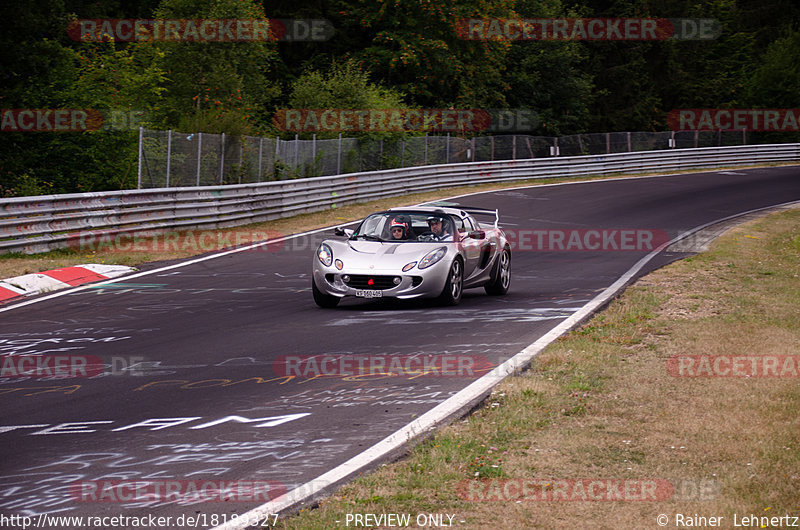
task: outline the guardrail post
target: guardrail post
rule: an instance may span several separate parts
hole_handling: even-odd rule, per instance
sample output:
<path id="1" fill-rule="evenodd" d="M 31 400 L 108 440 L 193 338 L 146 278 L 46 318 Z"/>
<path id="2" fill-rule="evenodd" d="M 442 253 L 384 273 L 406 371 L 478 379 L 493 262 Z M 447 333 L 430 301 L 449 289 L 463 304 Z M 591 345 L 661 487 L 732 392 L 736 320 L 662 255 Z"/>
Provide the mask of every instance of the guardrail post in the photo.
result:
<path id="1" fill-rule="evenodd" d="M 166 180 L 165 187 L 170 187 L 170 179 L 171 157 L 172 130 L 169 128 L 168 133 L 167 149 L 166 166 Z"/>
<path id="2" fill-rule="evenodd" d="M 490 136 L 491 142 L 490 141 L 491 149 L 491 161 L 494 161 L 494 135 Z"/>
<path id="3" fill-rule="evenodd" d="M 697 148 L 699 143 L 699 130 L 695 130 L 694 141 L 694 147 Z"/>
<path id="4" fill-rule="evenodd" d="M 676 147 L 675 136 L 675 131 L 671 131 L 671 136 L 669 140 L 669 148 L 674 148 Z"/>
<path id="5" fill-rule="evenodd" d="M 219 184 L 223 183 L 224 166 L 225 158 L 225 134 L 224 131 L 221 135 L 221 153 L 219 167 Z"/>
<path id="6" fill-rule="evenodd" d="M 747 144 L 746 135 L 746 128 L 742 129 L 742 137 L 743 145 L 745 145 Z"/>
<path id="7" fill-rule="evenodd" d="M 448 131 L 446 138 L 446 158 L 445 163 L 448 164 L 450 163 L 450 134 Z"/>
<path id="8" fill-rule="evenodd" d="M 628 152 L 631 152 L 631 133 L 629 132 L 627 132 L 627 144 Z"/>
<path id="9" fill-rule="evenodd" d="M 605 133 L 606 143 L 606 150 L 607 154 L 610 154 L 611 153 L 610 142 L 610 133 L 606 132 L 608 133 Z"/>
<path id="10" fill-rule="evenodd" d="M 403 168 L 404 166 L 405 143 L 405 141 L 403 140 L 401 140 L 401 156 L 400 167 Z"/>
<path id="11" fill-rule="evenodd" d="M 140 125 L 139 130 L 138 160 L 137 181 L 137 189 L 141 189 L 142 181 L 142 171 L 143 149 L 143 127 Z"/>
<path id="12" fill-rule="evenodd" d="M 200 187 L 201 171 L 201 164 L 202 142 L 202 132 L 198 132 L 197 155 L 197 162 L 196 181 L 196 185 Z"/>
<path id="13" fill-rule="evenodd" d="M 512 160 L 516 160 L 516 143 L 517 135 L 512 135 Z"/>
<path id="14" fill-rule="evenodd" d="M 424 164 L 422 165 L 427 165 L 428 161 L 428 134 L 426 131 L 424 139 Z"/>

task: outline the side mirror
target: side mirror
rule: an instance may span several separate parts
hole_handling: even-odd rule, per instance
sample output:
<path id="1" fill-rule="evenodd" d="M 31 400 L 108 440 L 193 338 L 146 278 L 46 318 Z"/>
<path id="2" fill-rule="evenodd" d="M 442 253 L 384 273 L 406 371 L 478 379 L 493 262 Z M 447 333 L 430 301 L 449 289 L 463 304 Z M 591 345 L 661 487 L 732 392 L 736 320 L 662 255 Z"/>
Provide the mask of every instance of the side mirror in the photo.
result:
<path id="1" fill-rule="evenodd" d="M 476 230 L 468 233 L 468 237 L 472 239 L 475 239 L 482 240 L 486 238 L 486 232 L 482 230 Z"/>
<path id="2" fill-rule="evenodd" d="M 341 227 L 336 227 L 334 230 L 334 235 L 339 236 L 345 236 L 350 237 L 353 235 L 354 231 L 353 229 L 344 229 Z"/>

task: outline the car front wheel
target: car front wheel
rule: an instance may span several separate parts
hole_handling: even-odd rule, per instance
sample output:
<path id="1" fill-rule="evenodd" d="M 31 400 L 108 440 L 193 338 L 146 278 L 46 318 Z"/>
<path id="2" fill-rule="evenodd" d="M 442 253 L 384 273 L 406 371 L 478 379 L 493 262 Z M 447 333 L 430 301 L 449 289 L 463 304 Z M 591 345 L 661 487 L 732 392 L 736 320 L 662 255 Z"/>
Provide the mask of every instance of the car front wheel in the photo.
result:
<path id="1" fill-rule="evenodd" d="M 319 307 L 324 308 L 334 308 L 339 304 L 340 298 L 332 295 L 328 295 L 320 291 L 317 287 L 315 282 L 312 277 L 312 287 L 313 297 L 315 302 Z"/>

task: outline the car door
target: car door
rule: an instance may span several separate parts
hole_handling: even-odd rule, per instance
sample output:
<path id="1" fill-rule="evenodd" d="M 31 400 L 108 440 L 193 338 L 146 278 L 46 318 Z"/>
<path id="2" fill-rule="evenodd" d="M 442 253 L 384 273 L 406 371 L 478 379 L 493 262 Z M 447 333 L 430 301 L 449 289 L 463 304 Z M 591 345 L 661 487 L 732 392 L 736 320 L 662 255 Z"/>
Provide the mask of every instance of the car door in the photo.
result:
<path id="1" fill-rule="evenodd" d="M 469 280 L 475 273 L 479 271 L 479 265 L 481 260 L 482 248 L 482 241 L 469 237 L 469 234 L 475 230 L 472 220 L 468 217 L 454 219 L 456 224 L 457 232 L 457 237 L 465 260 L 464 267 L 464 279 Z"/>

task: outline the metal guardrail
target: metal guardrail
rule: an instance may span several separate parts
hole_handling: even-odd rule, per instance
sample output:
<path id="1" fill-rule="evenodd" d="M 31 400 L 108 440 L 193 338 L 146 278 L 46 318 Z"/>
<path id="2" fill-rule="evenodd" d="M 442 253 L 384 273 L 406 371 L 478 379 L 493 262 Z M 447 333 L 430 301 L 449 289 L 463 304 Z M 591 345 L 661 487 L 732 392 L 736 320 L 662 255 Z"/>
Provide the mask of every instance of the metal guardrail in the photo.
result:
<path id="1" fill-rule="evenodd" d="M 143 231 L 161 231 L 196 228 L 221 228 L 271 220 L 348 204 L 455 186 L 530 179 L 672 171 L 752 164 L 800 162 L 800 144 L 773 144 L 642 152 L 524 160 L 468 163 L 407 168 L 254 184 L 150 189 L 27 197 L 0 199 L 0 252 L 33 253 L 66 246 L 86 235 L 97 237 Z"/>

